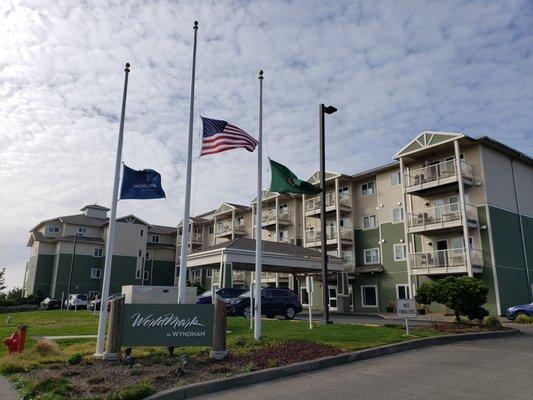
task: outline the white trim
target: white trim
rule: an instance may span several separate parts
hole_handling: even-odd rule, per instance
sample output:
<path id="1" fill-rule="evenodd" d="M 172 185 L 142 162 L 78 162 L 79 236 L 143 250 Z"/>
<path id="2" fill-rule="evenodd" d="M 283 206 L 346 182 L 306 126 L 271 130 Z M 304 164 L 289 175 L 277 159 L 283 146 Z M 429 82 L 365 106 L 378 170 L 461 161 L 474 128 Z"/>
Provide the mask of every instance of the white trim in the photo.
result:
<path id="1" fill-rule="evenodd" d="M 403 223 L 405 218 L 405 210 L 403 206 L 399 206 L 391 209 L 391 218 L 392 224 L 394 224 Z M 397 221 L 394 220 L 394 210 L 399 210 L 397 209 L 401 210 L 401 219 Z"/>
<path id="2" fill-rule="evenodd" d="M 406 261 L 407 255 L 407 245 L 404 243 L 397 243 L 393 244 L 393 259 L 395 262 Z M 397 246 L 402 246 L 404 250 L 403 252 L 404 256 L 403 258 L 399 259 L 396 258 L 396 247 L 399 247 Z"/>
<path id="3" fill-rule="evenodd" d="M 407 289 L 408 299 L 411 299 L 412 297 L 410 287 L 411 286 L 407 283 L 403 284 L 396 284 L 396 299 L 399 299 L 399 287 L 404 287 Z"/>
<path id="4" fill-rule="evenodd" d="M 396 171 L 389 174 L 389 185 L 390 187 L 394 187 L 398 186 L 402 184 L 402 178 L 401 171 L 399 170 Z M 398 181 L 396 184 L 393 184 L 392 181 L 392 177 L 395 176 L 396 176 Z"/>
<path id="5" fill-rule="evenodd" d="M 362 285 L 360 286 L 361 300 L 361 307 L 364 308 L 378 308 L 379 310 L 379 295 L 377 287 L 377 285 Z M 375 293 L 376 303 L 375 305 L 365 305 L 364 302 L 364 288 L 374 288 Z"/>
<path id="6" fill-rule="evenodd" d="M 436 131 L 423 131 L 414 139 L 408 143 L 393 156 L 394 159 L 398 159 L 405 156 L 415 153 L 420 150 L 438 146 L 442 144 L 451 142 L 458 139 L 465 137 L 465 135 L 461 133 L 442 132 Z M 451 138 L 434 144 L 429 145 L 425 145 L 418 139 L 426 134 L 431 134 L 434 136 L 435 134 L 447 136 Z M 415 141 L 416 141 L 423 147 L 418 149 L 410 151 L 404 154 L 400 154 L 403 152 Z"/>
<path id="7" fill-rule="evenodd" d="M 90 275 L 91 279 L 101 279 L 102 268 L 91 268 L 91 273 Z"/>
<path id="8" fill-rule="evenodd" d="M 362 230 L 366 230 L 377 229 L 379 224 L 378 225 L 378 221 L 377 214 L 368 214 L 370 215 L 366 215 L 362 216 L 361 223 L 362 221 Z M 374 217 L 375 225 L 370 227 L 365 227 L 364 221 L 366 217 L 367 218 L 368 218 L 370 222 L 372 216 Z"/>
<path id="9" fill-rule="evenodd" d="M 375 180 L 371 180 L 361 183 L 361 187 L 360 196 L 362 197 L 366 197 L 376 195 L 376 180 L 374 179 Z M 364 194 L 363 191 L 363 186 L 370 184 L 368 183 L 373 183 L 373 193 L 369 194 L 371 193 Z M 368 190 L 368 186 L 367 187 L 367 192 Z"/>
<path id="10" fill-rule="evenodd" d="M 103 256 L 103 249 L 101 248 L 99 248 L 95 247 L 93 253 L 93 257 L 98 258 L 102 258 Z"/>
<path id="11" fill-rule="evenodd" d="M 372 265 L 379 264 L 381 259 L 380 254 L 380 249 L 379 247 L 375 247 L 373 248 L 369 248 L 363 249 L 363 257 L 364 265 Z M 378 258 L 376 262 L 373 261 L 369 262 L 366 261 L 366 252 L 371 251 L 375 251 L 373 250 L 377 251 L 377 258 Z M 372 259 L 372 255 L 371 253 L 371 257 Z"/>

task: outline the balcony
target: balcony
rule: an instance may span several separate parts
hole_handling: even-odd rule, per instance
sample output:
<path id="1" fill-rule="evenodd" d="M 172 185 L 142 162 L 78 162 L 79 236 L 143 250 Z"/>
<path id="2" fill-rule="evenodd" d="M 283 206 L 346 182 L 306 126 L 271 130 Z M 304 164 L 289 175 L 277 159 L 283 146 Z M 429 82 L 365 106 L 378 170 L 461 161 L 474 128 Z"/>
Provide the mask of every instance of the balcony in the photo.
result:
<path id="1" fill-rule="evenodd" d="M 462 228 L 463 218 L 463 210 L 462 203 L 453 203 L 440 206 L 429 207 L 415 211 L 406 213 L 407 223 L 409 233 L 418 233 L 428 231 L 435 231 L 454 228 Z M 465 204 L 466 212 L 466 219 L 469 227 L 474 228 L 478 228 L 478 215 L 477 208 L 469 204 Z"/>
<path id="2" fill-rule="evenodd" d="M 305 212 L 306 216 L 310 216 L 318 214 L 321 212 L 321 195 L 305 200 Z M 351 196 L 343 193 L 339 193 L 339 210 L 342 212 L 351 212 L 352 206 Z M 335 198 L 335 191 L 326 192 L 326 212 L 334 211 L 336 209 Z"/>
<path id="3" fill-rule="evenodd" d="M 305 247 L 316 247 L 321 246 L 321 242 L 322 236 L 320 230 L 310 229 L 306 229 L 305 234 Z M 344 226 L 340 228 L 340 239 L 341 243 L 352 245 L 353 241 L 353 228 Z M 338 244 L 338 236 L 337 232 L 336 225 L 330 225 L 326 227 L 326 238 L 327 244 Z"/>
<path id="4" fill-rule="evenodd" d="M 458 274 L 464 274 L 468 273 L 466 248 L 455 248 L 453 249 L 442 250 L 427 252 L 413 253 L 409 255 L 412 273 L 415 275 L 435 275 Z M 472 267 L 474 273 L 481 273 L 484 266 L 483 255 L 480 250 L 470 249 L 470 255 Z"/>
<path id="5" fill-rule="evenodd" d="M 275 227 L 276 223 L 276 214 L 275 210 L 263 210 L 262 219 L 262 227 L 264 228 Z M 278 217 L 278 222 L 279 226 L 287 226 L 291 225 L 291 216 L 289 212 L 281 212 Z M 255 222 L 255 217 L 254 220 Z"/>
<path id="6" fill-rule="evenodd" d="M 458 181 L 458 175 L 456 169 L 455 157 L 453 159 L 416 169 L 411 170 L 407 173 L 404 174 L 404 178 L 403 180 L 406 193 L 411 193 L 423 191 L 445 185 L 449 185 Z M 463 178 L 464 185 L 473 185 L 473 174 L 471 165 L 461 160 L 461 171 Z"/>
<path id="7" fill-rule="evenodd" d="M 217 224 L 215 231 L 215 237 L 223 237 L 235 235 L 246 235 L 246 225 L 237 223 L 233 224 L 232 222 L 223 222 L 225 223 Z"/>

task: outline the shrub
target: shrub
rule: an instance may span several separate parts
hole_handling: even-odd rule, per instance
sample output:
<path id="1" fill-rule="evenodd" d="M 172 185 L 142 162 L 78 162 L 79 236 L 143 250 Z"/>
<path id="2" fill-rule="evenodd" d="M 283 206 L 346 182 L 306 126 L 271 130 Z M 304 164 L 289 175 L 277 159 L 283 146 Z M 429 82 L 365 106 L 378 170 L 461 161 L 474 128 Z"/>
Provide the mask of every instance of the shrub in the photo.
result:
<path id="1" fill-rule="evenodd" d="M 497 316 L 493 316 L 489 315 L 490 316 L 486 316 L 483 320 L 483 325 L 484 325 L 492 329 L 502 329 L 503 325 L 501 320 Z"/>
<path id="2" fill-rule="evenodd" d="M 533 317 L 521 314 L 522 315 L 517 316 L 514 322 L 518 324 L 533 324 Z"/>
<path id="3" fill-rule="evenodd" d="M 67 357 L 66 362 L 70 365 L 76 365 L 81 363 L 83 359 L 83 354 L 79 353 L 74 353 Z"/>
<path id="4" fill-rule="evenodd" d="M 15 301 L 13 300 L 3 299 L 1 300 L 0 301 L 0 307 L 10 307 L 15 305 Z"/>
<path id="5" fill-rule="evenodd" d="M 428 305 L 434 302 L 440 303 L 453 310 L 455 315 L 455 321 L 459 324 L 461 315 L 467 316 L 469 320 L 480 319 L 488 315 L 488 311 L 481 306 L 487 302 L 488 289 L 480 280 L 466 276 L 456 277 L 450 276 L 443 279 L 423 283 L 417 290 L 415 298 L 418 303 Z"/>
<path id="6" fill-rule="evenodd" d="M 59 354 L 60 353 L 60 349 L 57 343 L 56 343 L 52 341 L 43 339 L 44 340 L 38 340 L 35 345 L 33 349 L 35 352 L 41 356 L 46 356 Z"/>
<path id="7" fill-rule="evenodd" d="M 156 392 L 153 387 L 147 383 L 142 383 L 110 393 L 106 398 L 106 400 L 140 400 L 151 395 Z"/>

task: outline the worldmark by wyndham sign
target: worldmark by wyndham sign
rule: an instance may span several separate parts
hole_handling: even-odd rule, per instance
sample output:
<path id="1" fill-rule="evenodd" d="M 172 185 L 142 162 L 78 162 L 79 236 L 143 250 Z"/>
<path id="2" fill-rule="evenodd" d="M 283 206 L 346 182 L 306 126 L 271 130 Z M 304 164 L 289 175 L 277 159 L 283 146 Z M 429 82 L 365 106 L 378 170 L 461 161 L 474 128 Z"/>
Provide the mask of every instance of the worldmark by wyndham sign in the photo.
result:
<path id="1" fill-rule="evenodd" d="M 213 333 L 213 316 L 214 310 L 213 305 L 177 304 L 124 304 L 121 327 L 121 345 L 126 346 L 211 346 Z"/>

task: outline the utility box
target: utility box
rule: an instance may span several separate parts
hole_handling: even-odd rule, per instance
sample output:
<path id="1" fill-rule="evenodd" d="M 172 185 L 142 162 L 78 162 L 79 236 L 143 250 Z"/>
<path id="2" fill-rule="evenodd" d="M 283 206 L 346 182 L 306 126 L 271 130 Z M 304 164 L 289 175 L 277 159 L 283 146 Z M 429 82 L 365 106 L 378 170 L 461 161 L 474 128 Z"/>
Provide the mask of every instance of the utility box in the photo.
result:
<path id="1" fill-rule="evenodd" d="M 178 304 L 178 286 L 152 286 L 130 285 L 127 286 L 122 286 L 122 292 L 125 296 L 125 304 Z M 197 295 L 197 287 L 186 287 L 186 304 L 195 304 Z"/>
<path id="2" fill-rule="evenodd" d="M 339 294 L 337 297 L 337 312 L 343 313 L 347 313 L 351 311 L 350 302 L 350 297 L 349 295 L 345 295 Z"/>

